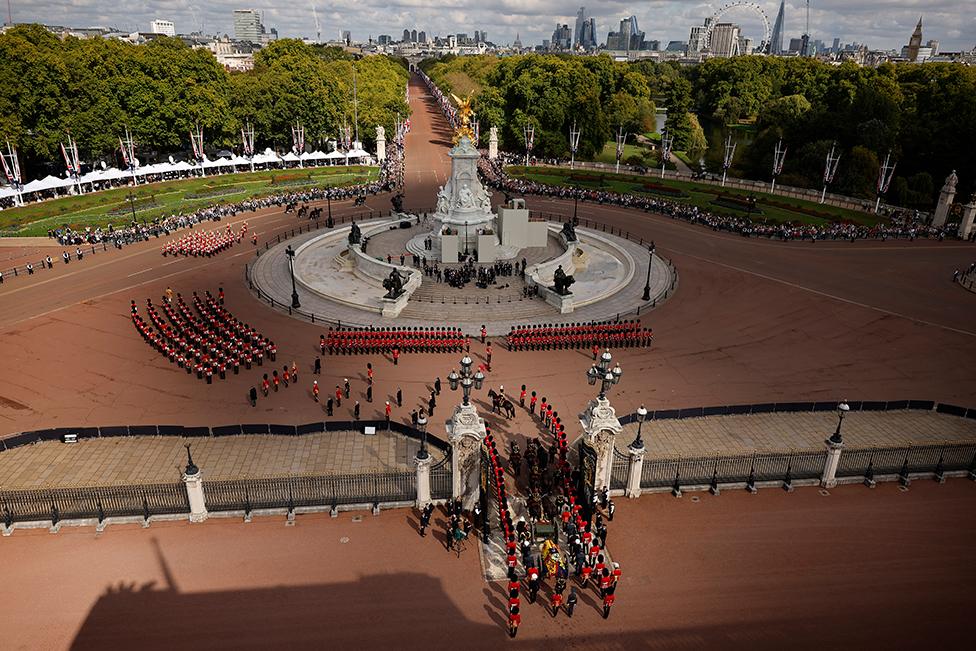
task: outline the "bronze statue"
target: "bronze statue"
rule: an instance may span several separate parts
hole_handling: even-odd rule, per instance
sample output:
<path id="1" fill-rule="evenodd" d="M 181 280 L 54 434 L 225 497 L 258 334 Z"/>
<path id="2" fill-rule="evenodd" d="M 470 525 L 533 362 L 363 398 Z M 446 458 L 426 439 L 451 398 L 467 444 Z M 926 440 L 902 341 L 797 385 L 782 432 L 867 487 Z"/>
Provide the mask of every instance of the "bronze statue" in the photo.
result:
<path id="1" fill-rule="evenodd" d="M 395 299 L 403 294 L 403 287 L 405 279 L 397 269 L 393 269 L 388 278 L 383 281 L 383 287 L 388 291 L 384 298 L 391 299 Z"/>
<path id="2" fill-rule="evenodd" d="M 574 242 L 578 241 L 575 231 L 574 225 L 570 222 L 564 222 L 561 232 L 567 242 Z"/>
<path id="3" fill-rule="evenodd" d="M 358 244 L 362 241 L 362 236 L 361 231 L 357 224 L 353 221 L 351 224 L 350 232 L 348 238 L 349 244 Z"/>
<path id="4" fill-rule="evenodd" d="M 570 294 L 569 288 L 575 281 L 572 275 L 567 275 L 560 264 L 553 275 L 554 286 L 552 288 L 558 295 L 563 296 Z"/>

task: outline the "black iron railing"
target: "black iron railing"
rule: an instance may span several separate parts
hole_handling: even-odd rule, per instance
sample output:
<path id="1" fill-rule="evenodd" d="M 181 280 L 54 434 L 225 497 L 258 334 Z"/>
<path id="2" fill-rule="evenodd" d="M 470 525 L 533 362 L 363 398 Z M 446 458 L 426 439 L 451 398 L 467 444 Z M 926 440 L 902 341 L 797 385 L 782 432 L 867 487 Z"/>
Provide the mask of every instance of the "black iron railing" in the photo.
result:
<path id="1" fill-rule="evenodd" d="M 243 511 L 248 514 L 254 509 L 312 507 L 326 507 L 352 504 L 411 501 L 416 500 L 416 476 L 414 472 L 389 472 L 328 475 L 304 475 L 262 478 L 208 481 L 204 484 L 207 511 Z"/>
<path id="2" fill-rule="evenodd" d="M 177 483 L 44 489 L 0 491 L 0 516 L 8 527 L 16 522 L 37 521 L 51 521 L 54 525 L 63 519 L 97 519 L 100 523 L 107 517 L 140 516 L 147 520 L 154 515 L 190 513 L 186 489 L 182 481 Z"/>
<path id="3" fill-rule="evenodd" d="M 450 499 L 452 496 L 452 483 L 453 479 L 452 474 L 451 456 L 448 454 L 439 462 L 431 467 L 430 472 L 430 487 L 432 499 Z"/>
<path id="4" fill-rule="evenodd" d="M 837 401 L 827 402 L 796 402 L 762 403 L 742 405 L 726 405 L 657 410 L 648 412 L 646 420 L 664 420 L 694 418 L 710 416 L 742 415 L 776 413 L 825 412 L 835 411 L 839 405 Z M 899 400 L 895 401 L 847 401 L 850 411 L 901 411 L 908 410 L 935 411 L 945 414 L 976 419 L 976 408 L 968 408 L 926 400 Z M 625 425 L 637 422 L 636 412 L 620 416 L 620 422 Z"/>
<path id="5" fill-rule="evenodd" d="M 614 449 L 612 459 L 610 489 L 612 490 L 625 489 L 627 485 L 629 474 L 630 460 L 629 456 Z"/>

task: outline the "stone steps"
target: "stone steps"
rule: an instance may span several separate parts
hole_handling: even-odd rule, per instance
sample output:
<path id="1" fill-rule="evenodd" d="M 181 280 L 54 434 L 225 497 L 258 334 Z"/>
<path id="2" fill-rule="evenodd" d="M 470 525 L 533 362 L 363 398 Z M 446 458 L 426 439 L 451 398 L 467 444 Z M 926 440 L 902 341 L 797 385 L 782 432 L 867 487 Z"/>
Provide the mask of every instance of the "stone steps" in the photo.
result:
<path id="1" fill-rule="evenodd" d="M 452 321 L 475 322 L 485 322 L 503 320 L 517 322 L 522 319 L 531 319 L 558 315 L 554 308 L 538 298 L 501 303 L 481 304 L 470 303 L 466 305 L 462 302 L 457 304 L 449 302 L 441 303 L 422 303 L 411 300 L 401 313 L 401 318 L 416 319 L 429 319 L 432 313 L 438 313 L 445 317 L 449 315 Z"/>

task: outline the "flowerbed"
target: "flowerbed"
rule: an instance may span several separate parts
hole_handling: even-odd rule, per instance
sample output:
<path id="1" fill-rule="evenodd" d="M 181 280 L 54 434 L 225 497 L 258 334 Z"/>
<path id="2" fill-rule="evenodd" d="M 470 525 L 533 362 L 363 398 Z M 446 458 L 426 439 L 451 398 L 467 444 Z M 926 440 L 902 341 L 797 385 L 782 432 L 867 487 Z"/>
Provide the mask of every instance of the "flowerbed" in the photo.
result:
<path id="1" fill-rule="evenodd" d="M 135 210 L 137 212 L 161 207 L 163 204 L 156 200 L 155 196 L 147 198 L 139 199 L 134 202 L 134 206 L 128 202 L 119 205 L 105 213 L 109 216 L 116 217 L 120 217 Z"/>
<path id="2" fill-rule="evenodd" d="M 227 186 L 223 187 L 216 187 L 202 190 L 198 192 L 184 194 L 184 199 L 189 200 L 194 200 L 221 197 L 245 192 L 244 188 L 232 186 Z"/>

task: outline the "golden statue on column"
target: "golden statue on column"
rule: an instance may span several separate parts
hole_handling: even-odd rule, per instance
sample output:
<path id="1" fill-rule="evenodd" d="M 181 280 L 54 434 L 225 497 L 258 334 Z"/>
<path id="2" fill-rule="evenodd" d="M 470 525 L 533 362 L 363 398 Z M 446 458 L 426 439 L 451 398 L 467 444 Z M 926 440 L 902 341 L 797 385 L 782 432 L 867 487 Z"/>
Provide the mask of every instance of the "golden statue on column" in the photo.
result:
<path id="1" fill-rule="evenodd" d="M 471 97 L 469 96 L 463 100 L 452 93 L 451 95 L 457 104 L 457 113 L 459 117 L 459 125 L 455 132 L 452 142 L 456 145 L 462 137 L 467 136 L 471 142 L 477 146 L 475 142 L 476 138 L 473 130 L 471 126 L 471 119 L 473 115 L 473 111 L 471 107 Z"/>

